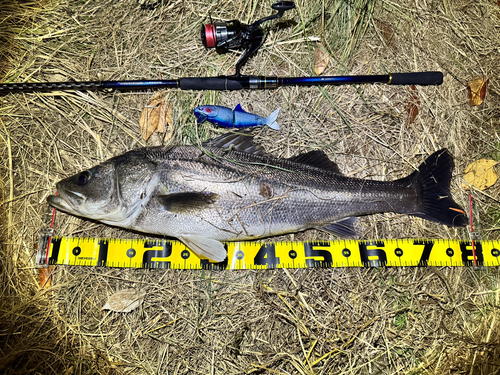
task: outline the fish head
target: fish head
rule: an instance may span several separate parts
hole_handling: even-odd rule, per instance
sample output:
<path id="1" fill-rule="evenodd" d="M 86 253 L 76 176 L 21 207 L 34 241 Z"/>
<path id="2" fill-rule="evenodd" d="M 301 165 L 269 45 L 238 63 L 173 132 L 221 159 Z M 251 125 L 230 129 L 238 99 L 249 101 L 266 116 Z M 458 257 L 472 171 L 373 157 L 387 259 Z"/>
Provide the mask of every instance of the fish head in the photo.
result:
<path id="1" fill-rule="evenodd" d="M 149 198 L 157 182 L 151 163 L 146 162 L 142 156 L 132 153 L 124 154 L 62 180 L 56 184 L 58 195 L 52 195 L 48 197 L 49 204 L 58 209 L 73 215 L 87 218 L 118 226 L 128 226 L 138 214 Z"/>
<path id="2" fill-rule="evenodd" d="M 207 105 L 203 105 L 205 106 L 199 106 L 194 109 L 194 113 L 196 117 L 200 123 L 206 120 L 211 118 L 215 118 L 218 114 L 218 110 L 217 106 Z"/>

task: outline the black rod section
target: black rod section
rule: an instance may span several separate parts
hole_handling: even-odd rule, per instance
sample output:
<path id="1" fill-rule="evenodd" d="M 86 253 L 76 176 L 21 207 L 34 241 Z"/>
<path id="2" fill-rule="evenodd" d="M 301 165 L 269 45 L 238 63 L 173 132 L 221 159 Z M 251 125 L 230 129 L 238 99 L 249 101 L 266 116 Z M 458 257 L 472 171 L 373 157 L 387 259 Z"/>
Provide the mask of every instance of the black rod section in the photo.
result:
<path id="1" fill-rule="evenodd" d="M 39 92 L 66 91 L 73 91 L 77 90 L 82 91 L 97 91 L 115 89 L 113 90 L 128 91 L 136 91 L 149 89 L 172 88 L 177 88 L 179 84 L 178 80 L 160 80 L 158 81 L 100 81 L 78 82 L 50 82 L 26 83 L 0 84 L 0 95 L 11 93 L 26 92 L 24 93 Z"/>
<path id="2" fill-rule="evenodd" d="M 148 89 L 162 89 L 179 88 L 179 80 L 161 80 L 153 81 L 151 80 L 147 81 L 143 81 L 135 80 L 133 81 L 102 81 L 101 83 L 103 89 L 114 89 L 122 91 L 136 91 Z"/>

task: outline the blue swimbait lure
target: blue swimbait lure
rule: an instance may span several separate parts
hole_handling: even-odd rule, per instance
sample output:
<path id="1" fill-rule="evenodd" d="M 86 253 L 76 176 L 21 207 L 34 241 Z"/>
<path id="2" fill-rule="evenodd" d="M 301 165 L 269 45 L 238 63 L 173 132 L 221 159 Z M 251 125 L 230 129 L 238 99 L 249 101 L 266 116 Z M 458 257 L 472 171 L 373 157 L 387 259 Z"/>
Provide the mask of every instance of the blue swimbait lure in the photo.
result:
<path id="1" fill-rule="evenodd" d="M 275 110 L 271 115 L 266 118 L 247 112 L 242 109 L 239 103 L 233 111 L 231 108 L 214 105 L 206 105 L 200 106 L 194 109 L 194 114 L 200 123 L 206 120 L 217 125 L 228 128 L 242 128 L 266 125 L 275 130 L 281 130 L 276 120 L 279 113 L 279 109 Z"/>

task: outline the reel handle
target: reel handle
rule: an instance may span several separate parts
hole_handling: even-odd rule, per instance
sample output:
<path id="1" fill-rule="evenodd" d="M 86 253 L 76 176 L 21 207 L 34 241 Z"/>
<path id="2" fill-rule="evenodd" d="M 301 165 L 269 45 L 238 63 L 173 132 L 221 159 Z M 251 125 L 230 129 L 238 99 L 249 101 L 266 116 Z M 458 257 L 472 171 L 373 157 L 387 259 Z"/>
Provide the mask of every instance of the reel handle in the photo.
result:
<path id="1" fill-rule="evenodd" d="M 277 1 L 279 2 L 275 2 L 271 7 L 275 10 L 282 13 L 288 10 L 294 9 L 295 7 L 295 3 L 291 1 Z"/>
<path id="2" fill-rule="evenodd" d="M 250 29 L 255 29 L 259 27 L 262 23 L 278 18 L 280 18 L 283 16 L 284 12 L 295 8 L 295 3 L 291 1 L 279 1 L 274 3 L 271 7 L 273 9 L 278 11 L 278 13 L 261 19 L 250 25 L 249 26 Z"/>

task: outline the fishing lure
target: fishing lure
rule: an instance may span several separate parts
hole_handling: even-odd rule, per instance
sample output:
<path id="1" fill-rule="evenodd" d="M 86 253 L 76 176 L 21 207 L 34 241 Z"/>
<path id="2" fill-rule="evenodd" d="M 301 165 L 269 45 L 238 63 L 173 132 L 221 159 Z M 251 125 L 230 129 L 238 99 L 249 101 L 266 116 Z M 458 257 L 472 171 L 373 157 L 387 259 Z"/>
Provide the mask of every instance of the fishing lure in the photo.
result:
<path id="1" fill-rule="evenodd" d="M 266 125 L 275 130 L 281 130 L 276 120 L 279 113 L 279 109 L 275 110 L 271 115 L 266 118 L 244 111 L 239 103 L 233 111 L 231 108 L 214 105 L 206 105 L 200 106 L 194 109 L 194 114 L 200 123 L 206 120 L 217 125 L 228 128 L 242 128 Z"/>

